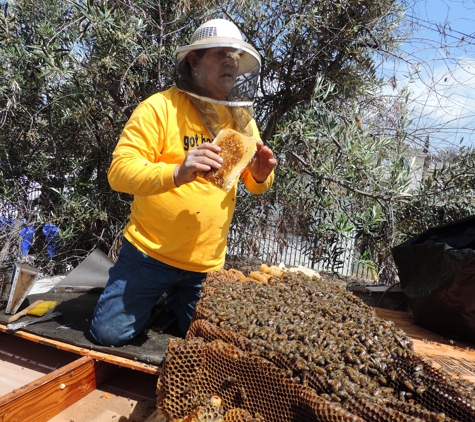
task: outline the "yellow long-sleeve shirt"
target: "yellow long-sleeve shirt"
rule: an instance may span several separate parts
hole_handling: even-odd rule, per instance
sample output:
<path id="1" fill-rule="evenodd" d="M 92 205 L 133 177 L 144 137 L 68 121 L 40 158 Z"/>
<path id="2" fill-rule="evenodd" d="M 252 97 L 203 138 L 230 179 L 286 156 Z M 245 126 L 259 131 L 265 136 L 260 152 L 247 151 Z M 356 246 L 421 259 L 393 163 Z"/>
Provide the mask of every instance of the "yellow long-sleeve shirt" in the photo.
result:
<path id="1" fill-rule="evenodd" d="M 188 151 L 204 142 L 211 142 L 212 138 L 187 96 L 173 86 L 168 90 L 151 96 L 137 107 L 125 127 L 113 154 L 113 160 L 108 172 L 109 183 L 114 190 L 134 194 L 130 219 L 124 230 L 125 237 L 136 247 L 149 256 L 169 265 L 189 271 L 204 272 L 221 268 L 224 263 L 228 231 L 236 204 L 237 181 L 231 190 L 224 192 L 200 177 L 193 182 L 176 187 L 173 178 L 174 168 L 183 162 Z M 240 178 L 251 193 L 262 194 L 273 184 L 273 172 L 264 183 L 257 183 L 246 168 Z M 254 139 L 260 139 L 256 125 L 252 120 Z M 228 128 L 236 129 L 230 113 Z"/>

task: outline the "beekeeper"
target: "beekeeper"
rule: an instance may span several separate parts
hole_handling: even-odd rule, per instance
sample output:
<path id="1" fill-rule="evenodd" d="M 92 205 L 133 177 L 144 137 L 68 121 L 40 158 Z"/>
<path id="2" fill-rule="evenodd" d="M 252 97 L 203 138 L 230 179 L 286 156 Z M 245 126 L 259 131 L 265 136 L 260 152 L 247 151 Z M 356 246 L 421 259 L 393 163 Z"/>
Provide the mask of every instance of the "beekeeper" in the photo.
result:
<path id="1" fill-rule="evenodd" d="M 179 328 L 184 334 L 188 330 L 202 283 L 208 271 L 222 268 L 225 258 L 227 237 L 236 202 L 237 181 L 231 189 L 226 192 L 205 181 L 199 174 L 221 166 L 220 148 L 210 143 L 221 129 L 231 128 L 258 140 L 256 154 L 241 175 L 242 182 L 251 193 L 262 194 L 273 184 L 273 170 L 277 163 L 271 150 L 261 141 L 252 113 L 252 103 L 256 90 L 261 58 L 252 46 L 244 41 L 239 30 L 232 22 L 222 19 L 213 19 L 200 26 L 192 36 L 191 43 L 176 50 L 176 85 L 166 91 L 152 95 L 137 107 L 125 127 L 113 154 L 113 159 L 108 172 L 108 179 L 112 189 L 134 195 L 130 218 L 124 230 L 124 238 L 117 261 L 110 270 L 108 282 L 96 305 L 90 331 L 94 341 L 104 346 L 119 346 L 128 343 L 141 332 L 150 316 L 154 306 L 162 295 L 167 296 L 167 305 L 176 316 Z"/>

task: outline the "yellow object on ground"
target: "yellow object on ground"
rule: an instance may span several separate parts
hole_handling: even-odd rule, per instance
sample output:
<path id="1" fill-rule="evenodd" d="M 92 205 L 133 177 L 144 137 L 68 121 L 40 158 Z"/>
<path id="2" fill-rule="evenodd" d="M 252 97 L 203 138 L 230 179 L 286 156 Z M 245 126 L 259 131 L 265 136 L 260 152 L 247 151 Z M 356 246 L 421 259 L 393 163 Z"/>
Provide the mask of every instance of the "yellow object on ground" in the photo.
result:
<path id="1" fill-rule="evenodd" d="M 36 316 L 42 316 L 46 314 L 50 310 L 54 309 L 57 303 L 56 301 L 45 301 L 41 303 L 32 308 L 32 309 L 28 310 L 27 315 Z"/>

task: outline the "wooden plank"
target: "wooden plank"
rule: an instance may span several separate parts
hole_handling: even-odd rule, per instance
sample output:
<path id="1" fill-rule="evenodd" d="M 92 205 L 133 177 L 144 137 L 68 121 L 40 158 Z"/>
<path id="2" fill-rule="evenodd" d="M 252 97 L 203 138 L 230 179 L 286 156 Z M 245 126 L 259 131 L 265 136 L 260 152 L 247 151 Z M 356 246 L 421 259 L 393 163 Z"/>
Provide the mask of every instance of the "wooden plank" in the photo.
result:
<path id="1" fill-rule="evenodd" d="M 78 354 L 73 354 L 65 351 L 34 343 L 29 342 L 18 337 L 6 334 L 0 332 L 0 397 L 23 385 L 33 381 L 42 376 L 70 363 L 78 358 Z"/>
<path id="2" fill-rule="evenodd" d="M 397 327 L 405 331 L 407 335 L 413 339 L 424 340 L 441 343 L 452 344 L 457 343 L 458 347 L 471 348 L 475 348 L 475 344 L 461 341 L 454 341 L 415 324 L 412 314 L 409 312 L 398 311 L 381 308 L 374 308 L 376 315 L 380 318 L 393 321 Z"/>
<path id="3" fill-rule="evenodd" d="M 472 349 L 466 349 L 455 346 L 428 341 L 413 339 L 414 347 L 414 351 L 432 362 L 433 366 L 437 368 L 442 368 L 456 377 L 463 378 L 475 383 L 475 351 Z"/>
<path id="4" fill-rule="evenodd" d="M 38 273 L 38 270 L 26 264 L 14 263 L 12 276 L 11 289 L 5 311 L 6 314 L 14 314 L 19 308 L 33 285 L 33 283 Z"/>
<path id="5" fill-rule="evenodd" d="M 454 376 L 466 379 L 475 383 L 475 345 L 465 342 L 454 341 L 415 324 L 410 313 L 380 308 L 374 308 L 378 317 L 388 320 L 393 321 L 398 328 L 402 329 L 413 342 L 414 346 L 414 351 L 422 357 L 432 362 L 433 366 L 437 368 L 442 368 Z"/>
<path id="6" fill-rule="evenodd" d="M 426 329 L 415 324 L 411 313 L 407 312 L 398 311 L 382 308 L 378 308 L 374 308 L 374 309 L 378 317 L 383 319 L 390 320 L 394 322 L 396 326 L 404 331 L 413 339 L 420 339 L 418 340 L 426 339 L 431 341 L 442 342 L 447 340 L 442 336 Z"/>
<path id="7" fill-rule="evenodd" d="M 54 347 L 63 350 L 75 353 L 84 356 L 88 356 L 96 359 L 105 362 L 155 375 L 159 375 L 159 367 L 155 365 L 140 362 L 110 354 L 89 349 L 50 339 L 20 330 L 12 332 L 13 331 L 7 329 L 6 325 L 0 324 L 0 331 L 34 342 Z"/>
<path id="8" fill-rule="evenodd" d="M 106 421 L 113 422 L 144 422 L 156 409 L 156 398 L 157 376 L 125 368 L 118 368 L 117 374 L 89 394 L 49 420 L 49 422 L 102 422 Z"/>
<path id="9" fill-rule="evenodd" d="M 85 356 L 26 385 L 10 393 L 0 397 L 0 421 L 5 422 L 45 422 L 93 391 L 115 372 L 116 368 L 112 365 L 97 361 L 91 357 Z"/>

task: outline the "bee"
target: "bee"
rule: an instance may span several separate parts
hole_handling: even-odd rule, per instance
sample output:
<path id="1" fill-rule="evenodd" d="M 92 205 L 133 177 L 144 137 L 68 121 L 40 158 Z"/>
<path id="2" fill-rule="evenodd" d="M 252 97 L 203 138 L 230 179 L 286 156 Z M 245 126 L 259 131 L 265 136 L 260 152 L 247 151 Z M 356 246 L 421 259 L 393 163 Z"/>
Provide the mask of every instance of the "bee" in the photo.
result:
<path id="1" fill-rule="evenodd" d="M 334 379 L 330 381 L 330 389 L 335 393 L 341 389 L 342 384 L 341 384 L 340 380 L 336 379 Z"/>
<path id="2" fill-rule="evenodd" d="M 335 393 L 338 397 L 342 398 L 347 399 L 349 396 L 348 392 L 344 390 L 340 390 Z"/>
<path id="3" fill-rule="evenodd" d="M 345 384 L 344 382 L 344 387 L 347 392 L 353 396 L 355 396 L 360 389 L 360 387 L 359 385 L 348 380 L 346 380 Z"/>
<path id="4" fill-rule="evenodd" d="M 356 363 L 358 362 L 358 358 L 350 353 L 348 352 L 346 352 L 344 356 L 345 361 L 349 362 L 350 363 Z"/>
<path id="5" fill-rule="evenodd" d="M 247 397 L 245 389 L 242 387 L 240 387 L 239 392 L 239 396 L 241 401 L 244 402 L 249 398 Z"/>
<path id="6" fill-rule="evenodd" d="M 186 385 L 182 392 L 182 395 L 187 395 L 194 389 L 194 385 L 192 383 L 187 385 Z"/>
<path id="7" fill-rule="evenodd" d="M 422 395 L 426 390 L 427 389 L 423 386 L 418 386 L 415 391 L 417 393 L 415 394 Z"/>
<path id="8" fill-rule="evenodd" d="M 369 367 L 369 363 L 367 362 L 363 362 L 359 367 L 359 371 L 364 374 L 367 374 L 368 372 Z"/>
<path id="9" fill-rule="evenodd" d="M 406 380 L 404 380 L 404 384 L 406 387 L 407 388 L 411 391 L 415 391 L 415 389 L 413 385 L 410 381 Z"/>
<path id="10" fill-rule="evenodd" d="M 393 370 L 389 373 L 389 379 L 390 377 L 391 381 L 395 382 L 397 380 L 398 376 L 398 375 L 397 371 Z"/>
<path id="11" fill-rule="evenodd" d="M 300 358 L 295 362 L 295 365 L 296 369 L 301 370 L 307 370 L 308 372 L 308 367 L 304 359 Z"/>
<path id="12" fill-rule="evenodd" d="M 236 383 L 237 381 L 236 377 L 232 376 L 227 376 L 225 379 L 225 383 L 229 385 L 232 385 Z"/>
<path id="13" fill-rule="evenodd" d="M 316 364 L 313 369 L 314 372 L 320 375 L 327 375 L 327 373 L 325 369 L 320 366 L 316 366 Z"/>
<path id="14" fill-rule="evenodd" d="M 332 393 L 330 397 L 331 397 L 331 401 L 337 402 L 340 403 L 341 401 L 340 397 L 334 393 Z"/>
<path id="15" fill-rule="evenodd" d="M 420 365 L 416 365 L 414 368 L 414 372 L 419 372 L 423 371 L 423 365 L 419 364 Z"/>
<path id="16" fill-rule="evenodd" d="M 375 391 L 381 389 L 378 387 L 380 387 L 379 385 L 373 382 L 370 382 L 366 387 L 369 392 L 372 393 Z"/>
<path id="17" fill-rule="evenodd" d="M 372 366 L 368 366 L 368 372 L 373 375 L 377 376 L 379 375 L 379 371 L 375 368 Z"/>

